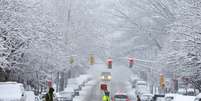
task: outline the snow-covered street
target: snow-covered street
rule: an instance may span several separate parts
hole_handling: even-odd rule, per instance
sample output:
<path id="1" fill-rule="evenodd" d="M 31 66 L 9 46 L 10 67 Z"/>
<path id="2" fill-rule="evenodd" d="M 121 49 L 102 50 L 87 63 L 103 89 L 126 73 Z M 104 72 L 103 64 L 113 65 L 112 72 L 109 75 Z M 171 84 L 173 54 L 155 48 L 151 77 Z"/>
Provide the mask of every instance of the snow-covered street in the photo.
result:
<path id="1" fill-rule="evenodd" d="M 0 0 L 0 101 L 201 101 L 201 8 L 201 4 L 200 0 Z"/>

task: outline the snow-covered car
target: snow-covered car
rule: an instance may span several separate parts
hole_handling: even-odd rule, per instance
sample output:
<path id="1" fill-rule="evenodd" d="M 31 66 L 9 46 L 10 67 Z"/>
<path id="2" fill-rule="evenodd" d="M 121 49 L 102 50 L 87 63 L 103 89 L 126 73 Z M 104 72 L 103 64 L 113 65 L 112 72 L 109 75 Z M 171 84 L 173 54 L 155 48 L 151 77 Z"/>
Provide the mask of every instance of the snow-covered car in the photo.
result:
<path id="1" fill-rule="evenodd" d="M 0 90 L 1 88 L 0 93 L 0 101 L 24 101 L 26 100 L 26 96 L 24 92 L 24 89 L 23 84 L 14 82 L 0 82 Z"/>
<path id="2" fill-rule="evenodd" d="M 117 93 L 113 96 L 115 97 L 112 97 L 112 101 L 130 101 L 129 96 L 125 93 Z"/>
<path id="3" fill-rule="evenodd" d="M 75 85 L 71 84 L 72 85 L 67 85 L 67 88 L 72 88 L 74 92 L 73 95 L 74 96 L 79 96 L 79 92 L 81 89 L 79 85 Z"/>
<path id="4" fill-rule="evenodd" d="M 80 76 L 76 78 L 77 80 L 78 86 L 79 84 L 82 88 L 87 81 L 83 76 Z"/>
<path id="5" fill-rule="evenodd" d="M 153 96 L 152 94 L 143 94 L 140 96 L 142 101 L 151 101 Z"/>
<path id="6" fill-rule="evenodd" d="M 42 99 L 40 99 L 40 96 L 35 96 L 35 101 L 42 101 Z"/>
<path id="7" fill-rule="evenodd" d="M 188 96 L 177 94 L 166 94 L 165 97 L 165 101 L 194 101 L 195 97 L 193 96 Z"/>
<path id="8" fill-rule="evenodd" d="M 64 91 L 60 92 L 59 91 L 59 96 L 57 96 L 58 101 L 72 101 L 74 96 L 74 89 L 69 87 L 70 88 L 65 88 Z"/>
<path id="9" fill-rule="evenodd" d="M 165 95 L 155 94 L 152 99 L 152 101 L 165 101 Z"/>
<path id="10" fill-rule="evenodd" d="M 136 86 L 136 95 L 139 95 L 146 94 L 150 93 L 150 90 L 146 82 L 144 81 L 137 81 Z"/>
<path id="11" fill-rule="evenodd" d="M 71 86 L 74 85 L 73 88 L 77 90 L 81 90 L 81 84 L 83 83 L 80 83 L 78 78 L 70 78 L 72 79 L 68 79 L 68 81 L 67 86 Z"/>
<path id="12" fill-rule="evenodd" d="M 179 94 L 166 94 L 165 97 L 165 101 L 175 101 L 175 100 L 178 95 Z"/>
<path id="13" fill-rule="evenodd" d="M 147 85 L 146 81 L 144 81 L 140 80 L 136 82 L 136 87 L 139 88 L 143 87 L 147 87 Z"/>
<path id="14" fill-rule="evenodd" d="M 35 101 L 35 95 L 33 91 L 25 91 L 26 99 L 26 101 Z"/>
<path id="15" fill-rule="evenodd" d="M 129 79 L 130 84 L 131 82 L 132 88 L 133 88 L 137 87 L 136 86 L 137 81 L 140 80 L 139 77 L 132 75 Z"/>
<path id="16" fill-rule="evenodd" d="M 199 94 L 195 97 L 194 101 L 201 101 L 201 93 Z"/>
<path id="17" fill-rule="evenodd" d="M 83 86 L 84 85 L 84 80 L 80 78 L 70 78 L 72 79 L 68 79 L 68 80 L 67 88 L 73 88 L 74 92 L 74 96 L 78 96 L 79 94 L 79 92 Z M 83 81 L 79 81 L 82 80 L 83 80 Z"/>
<path id="18" fill-rule="evenodd" d="M 73 101 L 85 101 L 83 96 L 77 96 L 73 98 Z"/>
<path id="19" fill-rule="evenodd" d="M 195 97 L 196 96 L 187 96 L 183 95 L 179 95 L 174 98 L 176 99 L 172 101 L 194 101 Z"/>

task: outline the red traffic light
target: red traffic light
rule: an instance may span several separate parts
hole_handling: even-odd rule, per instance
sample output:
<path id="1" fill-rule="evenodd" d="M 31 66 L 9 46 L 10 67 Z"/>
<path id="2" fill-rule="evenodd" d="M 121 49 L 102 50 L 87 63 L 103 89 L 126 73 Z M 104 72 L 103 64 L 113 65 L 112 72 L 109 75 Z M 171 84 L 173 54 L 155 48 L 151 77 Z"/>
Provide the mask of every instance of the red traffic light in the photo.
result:
<path id="1" fill-rule="evenodd" d="M 133 67 L 134 59 L 131 57 L 128 58 L 129 67 L 132 68 Z"/>
<path id="2" fill-rule="evenodd" d="M 128 60 L 129 63 L 133 63 L 134 62 L 133 58 L 129 57 Z"/>
<path id="3" fill-rule="evenodd" d="M 108 64 L 112 64 L 112 59 L 110 58 L 107 60 Z"/>
<path id="4" fill-rule="evenodd" d="M 112 67 L 112 59 L 110 57 L 107 61 L 108 67 L 110 70 Z"/>

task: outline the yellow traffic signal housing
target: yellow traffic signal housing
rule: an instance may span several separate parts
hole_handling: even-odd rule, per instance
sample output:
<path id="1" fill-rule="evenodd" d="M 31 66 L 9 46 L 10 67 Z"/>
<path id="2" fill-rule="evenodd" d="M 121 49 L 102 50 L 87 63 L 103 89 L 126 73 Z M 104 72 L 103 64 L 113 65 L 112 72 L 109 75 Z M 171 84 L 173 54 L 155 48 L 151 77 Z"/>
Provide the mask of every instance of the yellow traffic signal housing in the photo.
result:
<path id="1" fill-rule="evenodd" d="M 73 64 L 74 62 L 74 60 L 72 56 L 70 59 L 70 64 Z"/>
<path id="2" fill-rule="evenodd" d="M 161 89 L 164 89 L 165 87 L 165 79 L 163 74 L 161 74 L 160 77 L 160 85 Z"/>
<path id="3" fill-rule="evenodd" d="M 89 59 L 89 61 L 90 65 L 94 65 L 95 63 L 95 59 L 93 55 L 91 55 Z"/>

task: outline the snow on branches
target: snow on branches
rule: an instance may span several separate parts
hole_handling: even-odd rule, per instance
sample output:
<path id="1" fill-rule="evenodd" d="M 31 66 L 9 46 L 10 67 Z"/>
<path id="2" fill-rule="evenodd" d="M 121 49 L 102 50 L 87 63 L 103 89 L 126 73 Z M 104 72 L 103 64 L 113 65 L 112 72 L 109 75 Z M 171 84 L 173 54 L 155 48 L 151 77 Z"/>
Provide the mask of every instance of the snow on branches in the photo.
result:
<path id="1" fill-rule="evenodd" d="M 201 60 L 201 51 L 200 53 L 201 45 L 201 18 L 200 20 L 201 15 L 200 14 L 201 5 L 197 0 L 187 1 L 182 0 L 177 3 L 177 8 L 178 8 L 175 16 L 176 18 L 173 24 L 169 25 L 169 29 L 170 28 L 168 32 L 170 35 L 168 39 L 168 41 L 164 50 L 166 52 L 161 56 L 165 56 L 162 58 L 166 58 L 166 63 L 168 68 L 169 67 L 173 66 L 174 68 L 172 72 L 176 73 L 177 76 L 182 77 L 186 77 L 190 78 L 191 83 L 198 89 L 201 89 L 198 85 L 199 83 L 199 86 L 201 81 L 200 77 L 201 63 L 200 58 Z"/>

